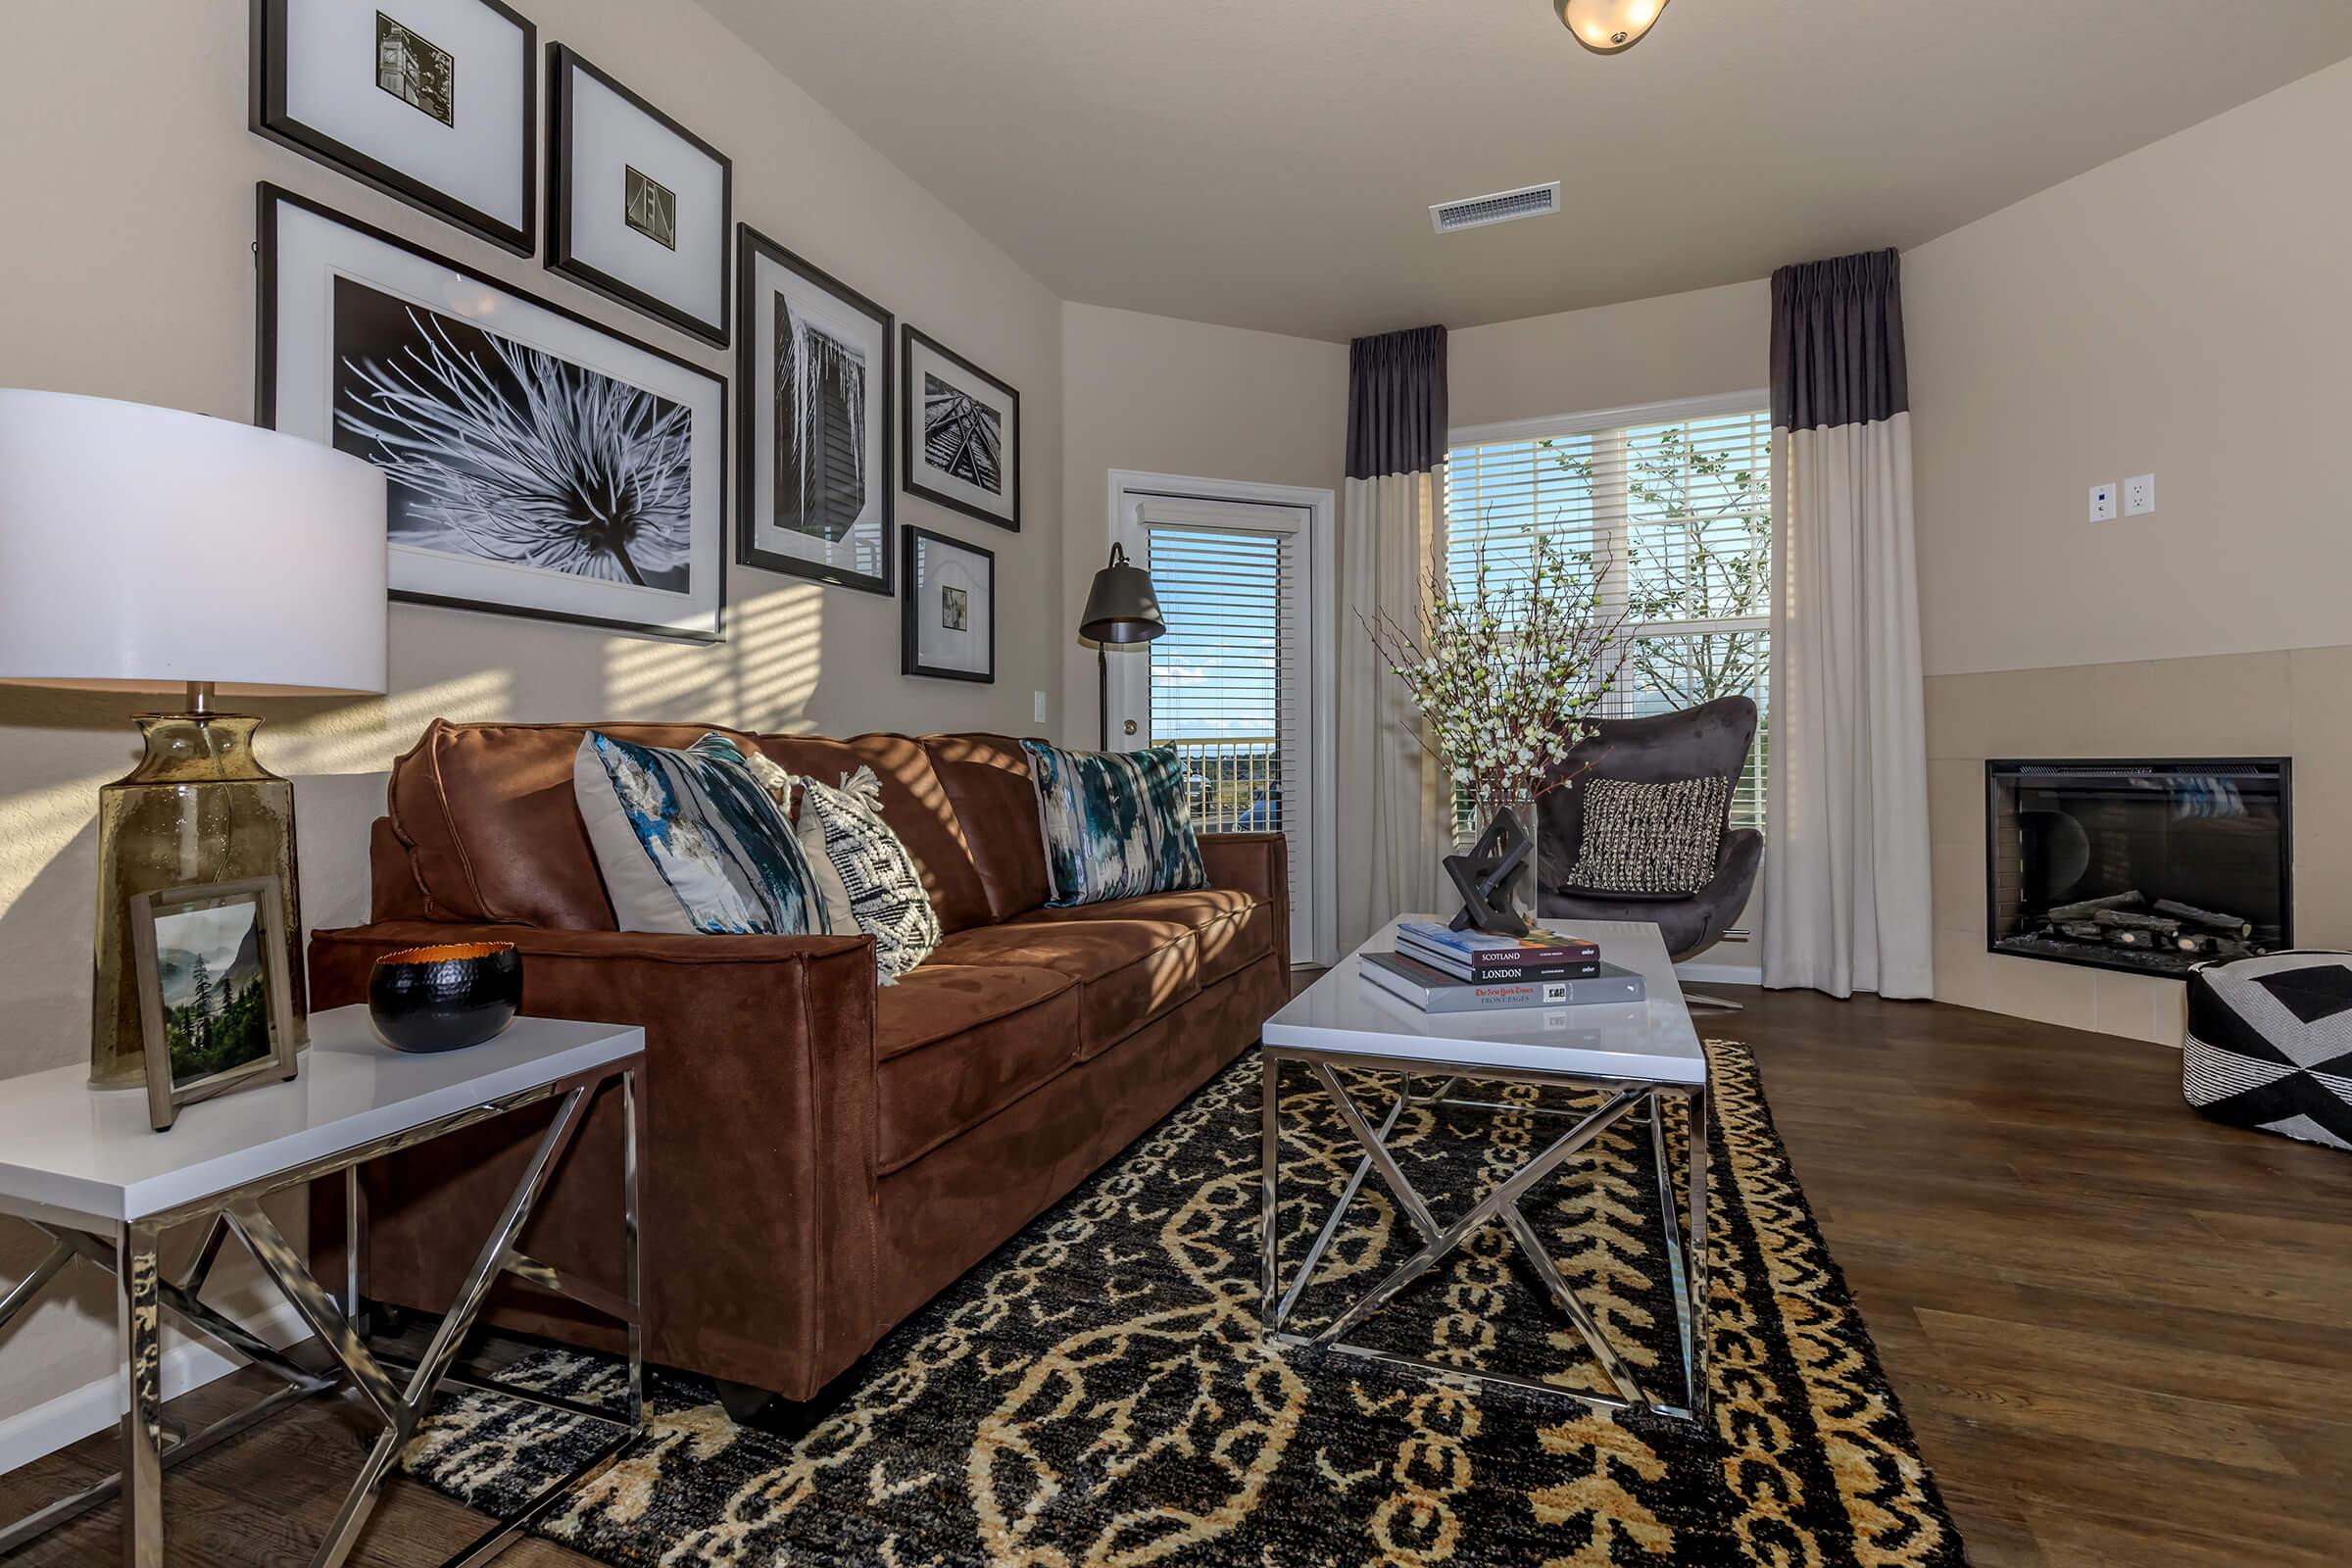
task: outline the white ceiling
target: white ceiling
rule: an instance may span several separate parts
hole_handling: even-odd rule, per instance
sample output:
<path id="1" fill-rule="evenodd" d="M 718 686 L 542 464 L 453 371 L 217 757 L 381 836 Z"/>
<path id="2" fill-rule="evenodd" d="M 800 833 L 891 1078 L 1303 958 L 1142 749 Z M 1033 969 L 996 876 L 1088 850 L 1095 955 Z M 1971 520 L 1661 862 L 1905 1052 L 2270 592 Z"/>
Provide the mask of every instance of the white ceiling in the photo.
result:
<path id="1" fill-rule="evenodd" d="M 1066 299 L 1331 339 L 1434 321 L 1457 327 L 1752 278 L 1786 263 L 1924 240 L 2352 54 L 2352 2 L 2305 0 L 1674 0 L 1648 39 L 1616 58 L 1588 54 L 1560 26 L 1547 0 L 702 0 L 725 24 Z M 1559 178 L 1564 216 L 1440 236 L 1431 232 L 1428 204 Z"/>

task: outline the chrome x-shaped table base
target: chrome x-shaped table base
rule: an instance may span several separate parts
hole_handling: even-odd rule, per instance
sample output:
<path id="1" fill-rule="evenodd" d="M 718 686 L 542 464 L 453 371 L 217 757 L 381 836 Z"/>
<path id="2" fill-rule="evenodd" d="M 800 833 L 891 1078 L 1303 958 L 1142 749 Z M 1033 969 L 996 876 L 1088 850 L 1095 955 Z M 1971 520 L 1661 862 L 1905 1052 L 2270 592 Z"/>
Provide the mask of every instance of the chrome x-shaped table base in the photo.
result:
<path id="1" fill-rule="evenodd" d="M 1531 1070 L 1479 1067 L 1477 1078 L 1602 1091 L 1609 1097 L 1453 1221 L 1442 1225 L 1408 1180 L 1388 1142 L 1407 1107 L 1440 1105 L 1556 1117 L 1575 1114 L 1544 1107 L 1460 1098 L 1453 1093 L 1463 1076 L 1446 1077 L 1433 1095 L 1412 1094 L 1414 1077 L 1439 1077 L 1437 1071 L 1403 1072 L 1393 1059 L 1262 1047 L 1261 1317 L 1265 1333 L 1275 1345 L 1329 1350 L 1569 1397 L 1602 1409 L 1644 1408 L 1654 1414 L 1704 1423 L 1707 1396 L 1705 1326 L 1706 1100 L 1703 1086 L 1590 1079 Z M 1616 1346 L 1563 1277 L 1519 1203 L 1534 1188 L 1610 1128 L 1645 1110 L 1684 1371 L 1685 1403 L 1653 1402 Z M 1498 1217 L 1553 1300 L 1592 1351 L 1615 1396 L 1431 1360 L 1346 1341 L 1348 1335 L 1484 1225 Z M 1310 1069 L 1364 1152 L 1285 1291 L 1279 1259 L 1279 1073 L 1286 1060 Z M 1287 1325 L 1368 1174 L 1376 1173 L 1422 1239 L 1421 1247 L 1315 1334 L 1301 1336 Z M 1396 1074 L 1397 1092 L 1376 1128 L 1339 1079 L 1341 1066 Z M 1683 1223 L 1666 1135 L 1665 1102 L 1675 1097 L 1688 1102 L 1687 1225 Z"/>
<path id="2" fill-rule="evenodd" d="M 53 1243 L 48 1254 L 0 1302 L 0 1327 L 16 1316 L 76 1256 L 100 1265 L 118 1281 L 129 1408 L 122 1422 L 123 1471 L 0 1530 L 2 1556 L 119 1495 L 128 1494 L 124 1536 L 127 1568 L 163 1568 L 162 1473 L 251 1427 L 291 1402 L 350 1383 L 383 1427 L 313 1560 L 315 1568 L 338 1568 L 348 1558 L 388 1476 L 445 1384 L 477 1389 L 606 1423 L 614 1433 L 594 1454 L 447 1561 L 443 1568 L 474 1568 L 495 1555 L 572 1488 L 608 1468 L 644 1436 L 642 1322 L 639 1298 L 635 1060 L 577 1079 L 526 1091 L 172 1212 L 116 1226 L 111 1237 L 49 1220 L 35 1224 Z M 366 1160 L 559 1095 L 562 1099 L 489 1238 L 422 1354 L 412 1362 L 377 1353 L 368 1343 L 365 1270 L 367 1212 L 358 1171 Z M 629 1348 L 625 1412 L 499 1385 L 453 1369 L 464 1340 L 502 1274 L 564 1296 L 625 1325 Z M 518 1250 L 518 1239 L 602 1082 L 618 1076 L 624 1151 L 622 1209 L 627 1284 L 619 1296 L 573 1278 Z M 285 1387 L 194 1434 L 172 1434 L 161 1414 L 161 1319 L 167 1311 L 188 1328 L 283 1381 Z M 339 1371 L 310 1371 L 198 1298 L 231 1234 L 251 1253 L 330 1353 Z M 340 1172 L 344 1178 L 349 1264 L 341 1302 L 319 1284 L 261 1205 L 263 1196 Z M 186 1269 L 168 1279 L 158 1263 L 158 1241 L 165 1229 L 210 1216 L 205 1239 Z"/>

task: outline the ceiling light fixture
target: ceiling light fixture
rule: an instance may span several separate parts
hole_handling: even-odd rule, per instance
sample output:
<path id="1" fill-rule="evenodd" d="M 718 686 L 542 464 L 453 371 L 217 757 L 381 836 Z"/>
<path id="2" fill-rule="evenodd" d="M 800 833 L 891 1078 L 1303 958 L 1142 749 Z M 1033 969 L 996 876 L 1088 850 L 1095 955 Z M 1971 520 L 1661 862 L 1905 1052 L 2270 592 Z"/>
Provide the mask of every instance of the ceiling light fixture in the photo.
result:
<path id="1" fill-rule="evenodd" d="M 1669 0 L 1552 0 L 1563 24 L 1587 49 L 1602 54 L 1617 54 L 1631 47 L 1647 33 Z"/>

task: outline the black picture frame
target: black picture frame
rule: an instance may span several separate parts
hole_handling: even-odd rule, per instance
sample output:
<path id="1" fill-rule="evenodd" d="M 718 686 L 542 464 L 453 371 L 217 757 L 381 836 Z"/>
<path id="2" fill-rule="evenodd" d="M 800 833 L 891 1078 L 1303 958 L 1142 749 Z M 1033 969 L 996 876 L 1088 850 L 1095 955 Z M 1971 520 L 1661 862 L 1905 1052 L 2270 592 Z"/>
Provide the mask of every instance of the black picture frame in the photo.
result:
<path id="1" fill-rule="evenodd" d="M 995 552 L 980 546 L 908 523 L 899 528 L 904 558 L 901 566 L 906 591 L 901 596 L 901 632 L 902 674 L 993 685 L 996 679 L 997 636 Z M 980 557 L 988 564 L 988 670 L 968 671 L 924 663 L 919 651 L 919 618 L 927 607 L 919 589 L 918 556 L 925 544 L 937 544 L 964 554 Z"/>
<path id="2" fill-rule="evenodd" d="M 715 510 L 716 532 L 710 568 L 715 585 L 711 629 L 706 631 L 394 588 L 387 595 L 394 601 L 595 627 L 680 642 L 714 644 L 726 639 L 728 511 L 722 488 L 730 468 L 727 447 L 732 424 L 727 378 L 684 357 L 617 331 L 579 313 L 472 269 L 429 249 L 268 181 L 258 183 L 255 424 L 277 429 L 277 360 L 278 209 L 288 206 L 321 218 L 601 335 L 668 363 L 715 384 L 719 403 L 712 439 L 719 445 L 715 466 L 722 492 Z"/>
<path id="3" fill-rule="evenodd" d="M 728 272 L 732 251 L 732 160 L 718 149 L 563 42 L 548 45 L 548 172 L 546 183 L 546 218 L 549 239 L 545 269 L 718 348 L 729 346 L 727 311 L 733 292 Z M 574 71 L 588 76 L 710 159 L 719 168 L 721 182 L 718 307 L 719 320 L 707 322 L 686 310 L 606 272 L 573 255 L 572 218 L 576 207 L 570 159 L 574 147 L 573 117 L 577 99 L 569 81 Z"/>
<path id="4" fill-rule="evenodd" d="M 538 236 L 538 32 L 534 23 L 499 0 L 471 0 L 515 26 L 521 31 L 523 70 L 520 102 L 520 223 L 512 225 L 295 118 L 288 108 L 287 0 L 251 0 L 248 126 L 256 134 L 301 154 L 505 250 L 526 258 L 536 255 Z"/>
<path id="5" fill-rule="evenodd" d="M 1018 532 L 1021 526 L 1022 450 L 1024 429 L 1020 414 L 1019 391 L 908 322 L 902 325 L 900 349 L 899 431 L 903 458 L 903 486 L 908 494 L 1008 531 Z M 915 432 L 916 408 L 919 398 L 913 361 L 917 346 L 953 365 L 956 368 L 1003 394 L 1012 413 L 1013 432 L 1009 479 L 1004 492 L 1010 504 L 1009 515 L 993 512 L 923 482 Z"/>
<path id="6" fill-rule="evenodd" d="M 879 478 L 879 574 L 863 573 L 760 548 L 757 539 L 759 443 L 766 432 L 760 430 L 758 377 L 766 372 L 755 294 L 760 259 L 770 261 L 881 325 L 882 409 L 888 411 L 895 396 L 894 352 L 898 318 L 888 310 L 745 222 L 737 225 L 736 282 L 737 365 L 735 557 L 737 564 L 889 598 L 896 593 L 895 502 L 892 420 L 878 420 L 879 459 L 866 470 Z"/>

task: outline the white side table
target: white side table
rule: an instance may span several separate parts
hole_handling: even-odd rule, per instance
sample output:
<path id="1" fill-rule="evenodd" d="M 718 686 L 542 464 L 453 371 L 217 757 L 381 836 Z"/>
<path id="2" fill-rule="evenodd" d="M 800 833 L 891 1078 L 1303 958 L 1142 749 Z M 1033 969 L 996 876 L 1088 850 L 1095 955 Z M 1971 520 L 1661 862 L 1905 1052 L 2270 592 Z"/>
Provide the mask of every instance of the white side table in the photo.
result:
<path id="1" fill-rule="evenodd" d="M 143 1093 L 89 1091 L 81 1065 L 0 1080 L 0 1212 L 30 1222 L 55 1244 L 35 1270 L 0 1299 L 0 1325 L 14 1317 L 76 1256 L 105 1268 L 118 1280 L 125 1398 L 122 1473 L 0 1531 L 2 1554 L 122 1493 L 124 1559 L 129 1568 L 161 1568 L 164 1558 L 163 1472 L 301 1397 L 349 1381 L 384 1426 L 314 1561 L 334 1568 L 348 1556 L 389 1471 L 431 1404 L 494 1283 L 509 1272 L 626 1324 L 630 1371 L 625 1409 L 559 1406 L 608 1422 L 615 1432 L 594 1456 L 450 1561 L 482 1563 L 571 1487 L 606 1468 L 643 1435 L 642 1328 L 639 1300 L 636 1093 L 644 1043 L 639 1028 L 521 1017 L 494 1042 L 431 1056 L 394 1052 L 375 1039 L 363 1006 L 316 1012 L 300 1077 L 188 1106 L 169 1132 L 151 1131 Z M 412 1365 L 376 1355 L 368 1345 L 362 1271 L 367 1218 L 357 1172 L 367 1160 L 549 1099 L 561 1099 L 556 1114 L 425 1352 Z M 520 1235 L 598 1088 L 618 1078 L 625 1151 L 620 1209 L 628 1280 L 620 1297 L 567 1276 L 518 1250 Z M 160 1321 L 164 1312 L 287 1384 L 248 1409 L 168 1444 L 160 1420 Z M 339 1363 L 343 1375 L 311 1373 L 198 1299 L 224 1239 L 232 1235 L 251 1252 Z M 319 1284 L 259 1204 L 263 1197 L 341 1172 L 345 1179 L 351 1263 L 341 1300 Z M 193 1262 L 175 1278 L 161 1273 L 156 1243 L 168 1227 L 209 1221 Z"/>

